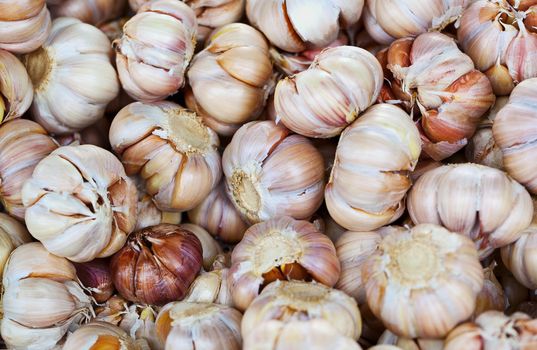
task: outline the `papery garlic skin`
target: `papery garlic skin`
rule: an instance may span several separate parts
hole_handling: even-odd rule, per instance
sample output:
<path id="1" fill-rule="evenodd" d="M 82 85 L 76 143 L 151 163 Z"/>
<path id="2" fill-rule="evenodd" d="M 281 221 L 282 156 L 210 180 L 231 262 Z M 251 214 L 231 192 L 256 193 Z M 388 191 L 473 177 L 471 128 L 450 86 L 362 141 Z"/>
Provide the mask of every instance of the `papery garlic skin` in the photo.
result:
<path id="1" fill-rule="evenodd" d="M 187 94 L 185 99 L 188 107 L 198 112 L 207 124 L 221 135 L 231 136 L 243 123 L 256 119 L 262 111 L 271 88 L 272 66 L 268 50 L 268 45 L 262 34 L 252 27 L 241 23 L 232 23 L 224 26 L 214 31 L 208 39 L 205 49 L 197 54 L 193 59 L 188 71 L 189 85 L 192 89 L 191 96 Z"/>
<path id="2" fill-rule="evenodd" d="M 194 11 L 196 15 L 198 24 L 198 31 L 197 38 L 198 42 L 204 42 L 209 37 L 211 32 L 214 28 L 218 28 L 228 24 L 240 21 L 244 14 L 245 8 L 245 0 L 184 0 Z M 135 2 L 137 0 L 131 0 L 131 2 Z"/>
<path id="3" fill-rule="evenodd" d="M 24 66 L 14 55 L 7 51 L 0 49 L 0 123 L 21 117 L 30 107 L 33 99 L 33 91 L 32 82 L 29 77 Z"/>
<path id="4" fill-rule="evenodd" d="M 86 262 L 98 257 L 106 257 L 112 255 L 121 248 L 136 225 L 136 186 L 126 175 L 121 162 L 111 153 L 94 145 L 62 146 L 39 162 L 33 171 L 32 177 L 26 182 L 22 190 L 22 200 L 26 209 L 25 219 L 29 232 L 51 252 L 77 262 Z"/>
<path id="5" fill-rule="evenodd" d="M 281 80 L 276 87 L 274 98 L 276 113 L 286 127 L 299 134 L 310 137 L 329 138 L 340 134 L 343 129 L 357 118 L 360 113 L 364 111 L 375 102 L 382 86 L 383 80 L 382 68 L 373 55 L 363 49 L 350 46 L 340 46 L 324 50 L 318 55 L 308 69 L 298 74 Z"/>
<path id="6" fill-rule="evenodd" d="M 67 337 L 66 341 L 61 350 L 90 350 L 99 349 L 122 350 L 137 350 L 139 349 L 132 338 L 122 329 L 107 322 L 94 321 L 81 327 Z"/>
<path id="7" fill-rule="evenodd" d="M 115 291 L 109 265 L 110 263 L 108 259 L 95 259 L 85 263 L 75 263 L 75 265 L 77 276 L 82 284 L 90 291 L 95 299 L 95 302 L 100 304 L 104 303 L 111 298 Z"/>
<path id="8" fill-rule="evenodd" d="M 321 205 L 323 198 L 324 176 L 324 163 L 321 154 L 305 137 L 298 135 L 290 135 L 289 130 L 271 121 L 261 121 L 244 124 L 235 134 L 231 142 L 226 148 L 223 155 L 222 162 L 228 196 L 245 221 L 254 223 L 286 215 L 298 219 L 305 219 L 310 217 Z"/>
<path id="9" fill-rule="evenodd" d="M 533 213 L 533 204 L 530 196 L 526 189 L 501 171 L 490 167 L 468 164 L 448 165 L 431 170 L 420 177 L 409 192 L 407 205 L 410 216 L 415 224 L 424 223 L 440 224 L 449 230 L 460 233 L 472 239 L 475 243 L 482 260 L 491 254 L 495 248 L 503 247 L 517 240 L 521 235 L 523 230 L 530 225 Z"/>
<path id="10" fill-rule="evenodd" d="M 184 73 L 193 55 L 196 42 L 197 23 L 194 11 L 187 5 L 180 1 L 174 0 L 156 0 L 142 5 L 137 14 L 128 21 L 123 28 L 123 36 L 113 42 L 116 52 L 116 64 L 123 89 L 134 99 L 145 102 L 154 102 L 164 99 L 168 96 L 176 93 L 184 84 Z"/>
<path id="11" fill-rule="evenodd" d="M 31 242 L 32 238 L 24 225 L 12 217 L 4 213 L 0 213 L 0 278 L 2 277 L 4 268 L 10 254 L 15 248 L 25 243 Z"/>
<path id="12" fill-rule="evenodd" d="M 189 210 L 200 204 L 221 179 L 221 158 L 218 152 L 219 140 L 217 134 L 203 122 L 197 114 L 171 102 L 163 101 L 154 103 L 133 103 L 123 108 L 113 120 L 110 130 L 110 142 L 114 151 L 120 155 L 128 175 L 139 174 L 145 181 L 146 192 L 153 197 L 154 202 L 160 210 L 178 212 Z"/>
<path id="13" fill-rule="evenodd" d="M 164 345 L 158 338 L 156 334 L 155 320 L 157 316 L 157 313 L 152 306 L 145 306 L 134 304 L 128 307 L 127 311 L 121 309 L 121 314 L 122 318 L 118 325 L 122 329 L 126 332 L 128 332 L 131 337 L 137 340 L 137 344 L 146 341 L 149 348 L 142 347 L 140 350 L 162 350 Z"/>
<path id="14" fill-rule="evenodd" d="M 217 241 L 202 227 L 194 224 L 187 223 L 179 225 L 182 229 L 189 231 L 195 235 L 199 240 L 201 244 L 202 248 L 203 256 L 203 267 L 208 271 L 210 270 L 217 256 L 222 253 L 222 249 Z"/>
<path id="15" fill-rule="evenodd" d="M 51 30 L 51 18 L 50 13 L 47 8 L 45 0 L 5 0 L 0 3 L 0 49 L 4 49 L 17 54 L 27 53 L 37 49 L 44 43 Z"/>
<path id="16" fill-rule="evenodd" d="M 77 18 L 86 23 L 98 26 L 104 22 L 114 19 L 121 16 L 126 8 L 127 0 L 46 0 L 53 17 L 72 17 Z"/>
<path id="17" fill-rule="evenodd" d="M 25 210 L 22 201 L 22 187 L 26 180 L 30 178 L 36 165 L 58 147 L 57 143 L 47 133 L 40 125 L 32 121 L 24 119 L 16 119 L 0 126 L 0 177 L 2 180 L 0 183 L 0 199 L 6 211 L 11 215 L 20 220 L 24 220 Z"/>
<path id="18" fill-rule="evenodd" d="M 356 231 L 373 230 L 392 222 L 401 216 L 405 209 L 404 198 L 411 185 L 408 173 L 414 169 L 421 151 L 419 133 L 411 118 L 402 110 L 390 104 L 380 104 L 372 107 L 341 134 L 336 154 L 336 159 L 325 191 L 325 201 L 331 217 L 339 224 L 349 230 Z"/>
<path id="19" fill-rule="evenodd" d="M 537 225 L 534 223 L 521 232 L 521 236 L 513 243 L 502 248 L 501 251 L 502 260 L 505 265 L 522 285 L 531 290 L 537 289 Z"/>
<path id="20" fill-rule="evenodd" d="M 453 327 L 470 316 L 474 310 L 477 296 L 483 285 L 483 270 L 479 262 L 477 251 L 472 241 L 464 236 L 447 230 L 440 226 L 422 223 L 403 233 L 395 232 L 386 236 L 379 245 L 378 249 L 367 261 L 362 269 L 362 278 L 365 282 L 367 302 L 373 313 L 380 318 L 389 330 L 400 336 L 411 338 L 439 338 L 445 336 Z"/>

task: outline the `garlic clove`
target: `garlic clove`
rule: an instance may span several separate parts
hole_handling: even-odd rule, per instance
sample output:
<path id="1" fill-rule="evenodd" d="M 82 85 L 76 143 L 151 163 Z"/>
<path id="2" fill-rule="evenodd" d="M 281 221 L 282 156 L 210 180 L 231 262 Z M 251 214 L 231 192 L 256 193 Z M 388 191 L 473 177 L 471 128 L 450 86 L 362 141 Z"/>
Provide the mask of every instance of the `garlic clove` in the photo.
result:
<path id="1" fill-rule="evenodd" d="M 331 0 L 321 0 L 313 5 L 306 0 L 293 0 L 285 3 L 287 16 L 298 36 L 305 42 L 310 42 L 314 43 L 318 46 L 325 46 L 336 39 L 338 32 L 339 9 Z M 322 18 L 321 24 L 311 20 L 313 18 Z M 324 30 L 318 30 L 321 26 Z"/>
<path id="2" fill-rule="evenodd" d="M 0 122 L 4 122 L 22 116 L 30 107 L 33 95 L 32 83 L 23 65 L 15 56 L 4 50 L 0 49 Z"/>
<path id="3" fill-rule="evenodd" d="M 200 241 L 202 246 L 203 258 L 203 267 L 208 271 L 210 269 L 218 254 L 222 253 L 222 249 L 218 243 L 206 230 L 199 226 L 194 224 L 181 224 L 180 227 L 188 231 L 193 233 Z"/>

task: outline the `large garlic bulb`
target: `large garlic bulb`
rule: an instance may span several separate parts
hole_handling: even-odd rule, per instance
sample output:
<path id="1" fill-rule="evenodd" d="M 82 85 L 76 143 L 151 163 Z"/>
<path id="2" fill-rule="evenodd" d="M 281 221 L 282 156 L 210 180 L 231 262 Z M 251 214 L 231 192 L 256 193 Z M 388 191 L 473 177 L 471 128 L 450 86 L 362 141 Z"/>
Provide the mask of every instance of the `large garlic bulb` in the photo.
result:
<path id="1" fill-rule="evenodd" d="M 33 90 L 32 83 L 23 64 L 12 54 L 7 51 L 0 49 L 0 123 L 20 117 L 29 109 L 33 99 Z"/>
<path id="2" fill-rule="evenodd" d="M 94 321 L 81 327 L 67 337 L 66 341 L 61 350 L 95 350 L 99 349 L 114 350 L 141 350 L 143 349 L 136 345 L 134 339 L 129 336 L 129 334 L 122 329 L 110 323 L 98 321 Z"/>
<path id="3" fill-rule="evenodd" d="M 97 26 L 107 21 L 120 17 L 126 8 L 127 0 L 47 0 L 50 11 L 54 17 L 75 17 L 86 23 L 92 24 Z"/>
<path id="4" fill-rule="evenodd" d="M 340 138 L 330 179 L 325 190 L 326 204 L 332 218 L 339 224 L 349 230 L 358 231 L 373 230 L 394 221 L 401 216 L 405 209 L 404 198 L 411 185 L 408 173 L 414 169 L 421 151 L 419 133 L 411 118 L 402 110 L 387 103 L 374 106 L 344 131 Z"/>
<path id="5" fill-rule="evenodd" d="M 11 252 L 16 248 L 22 244 L 32 242 L 32 238 L 24 225 L 12 217 L 4 213 L 0 213 L 0 279 L 2 276 L 4 267 Z"/>
<path id="6" fill-rule="evenodd" d="M 522 235 L 513 243 L 502 248 L 501 251 L 502 260 L 504 264 L 512 273 L 521 284 L 530 289 L 533 290 L 537 289 L 537 226 L 535 222 L 520 233 Z"/>
<path id="7" fill-rule="evenodd" d="M 22 190 L 22 200 L 26 208 L 25 219 L 29 232 L 51 252 L 77 262 L 90 261 L 97 257 L 106 257 L 112 255 L 123 246 L 129 233 L 133 232 L 136 222 L 136 188 L 132 180 L 127 177 L 121 163 L 112 153 L 93 145 L 82 145 L 60 147 L 42 160 L 35 168 L 31 177 L 25 184 Z"/>

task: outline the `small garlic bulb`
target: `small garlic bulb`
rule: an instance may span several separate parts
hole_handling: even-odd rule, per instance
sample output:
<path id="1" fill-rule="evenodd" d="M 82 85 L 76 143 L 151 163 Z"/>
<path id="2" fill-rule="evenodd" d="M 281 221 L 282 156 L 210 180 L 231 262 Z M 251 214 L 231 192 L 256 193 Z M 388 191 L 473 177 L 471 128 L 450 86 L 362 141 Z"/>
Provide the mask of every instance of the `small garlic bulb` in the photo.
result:
<path id="1" fill-rule="evenodd" d="M 7 51 L 0 49 L 0 123 L 21 117 L 30 107 L 33 99 L 33 90 L 32 83 L 28 75 L 24 66 L 14 55 Z M 1 18 L 0 25 L 1 27 Z"/>
<path id="2" fill-rule="evenodd" d="M 22 200 L 26 209 L 25 218 L 29 232 L 45 246 L 52 253 L 69 259 L 76 262 L 90 261 L 97 257 L 109 257 L 121 248 L 136 225 L 136 187 L 126 175 L 122 165 L 112 153 L 93 145 L 61 146 L 42 160 L 35 168 L 31 178 L 27 180 L 22 190 Z"/>
<path id="3" fill-rule="evenodd" d="M 222 253 L 222 249 L 218 243 L 203 227 L 193 224 L 188 223 L 179 225 L 179 227 L 192 233 L 198 238 L 200 242 L 202 247 L 203 257 L 203 266 L 207 271 L 210 270 L 217 256 Z"/>
<path id="4" fill-rule="evenodd" d="M 183 301 L 195 303 L 214 303 L 224 305 L 233 306 L 233 301 L 231 295 L 231 287 L 229 283 L 229 268 L 223 268 L 221 269 L 217 269 L 207 272 L 202 271 L 192 283 L 188 292 Z"/>
<path id="5" fill-rule="evenodd" d="M 330 287 L 336 283 L 340 274 L 340 266 L 333 243 L 324 235 L 317 230 L 314 225 L 306 221 L 298 221 L 286 216 L 256 224 L 250 227 L 239 244 L 235 247 L 232 253 L 232 264 L 229 274 L 233 300 L 236 308 L 240 310 L 245 310 L 259 293 L 263 287 L 276 280 L 314 280 Z"/>
<path id="6" fill-rule="evenodd" d="M 262 121 L 245 124 L 235 134 L 231 142 L 225 149 L 222 160 L 222 165 L 226 180 L 228 195 L 236 208 L 247 222 L 254 223 L 286 215 L 299 219 L 307 219 L 319 208 L 323 199 L 324 175 L 324 162 L 321 154 L 305 137 L 298 135 L 290 135 L 289 130 L 271 121 Z"/>
<path id="7" fill-rule="evenodd" d="M 155 102 L 174 94 L 184 85 L 184 73 L 193 55 L 196 42 L 197 23 L 194 11 L 187 5 L 180 1 L 174 0 L 155 0 L 145 4 L 139 9 L 137 14 L 124 24 L 122 37 L 113 42 L 116 52 L 116 64 L 123 89 L 134 99 L 146 102 Z"/>
<path id="8" fill-rule="evenodd" d="M 307 70 L 281 80 L 276 87 L 274 98 L 276 112 L 283 124 L 293 131 L 304 136 L 313 137 L 327 138 L 339 135 L 344 128 L 355 120 L 360 113 L 364 111 L 375 102 L 382 86 L 383 80 L 382 68 L 373 55 L 363 49 L 350 46 L 341 46 L 324 50 L 318 55 Z"/>
<path id="9" fill-rule="evenodd" d="M 405 209 L 404 198 L 411 185 L 408 173 L 414 169 L 421 151 L 419 132 L 410 117 L 400 109 L 390 104 L 380 104 L 372 107 L 362 116 L 343 132 L 340 138 L 330 179 L 325 190 L 325 201 L 331 217 L 339 224 L 349 230 L 356 231 L 373 230 L 392 222 L 401 216 Z"/>
<path id="10" fill-rule="evenodd" d="M 185 100 L 189 108 L 198 112 L 207 124 L 221 135 L 232 136 L 239 127 L 246 122 L 256 119 L 262 112 L 269 93 L 272 74 L 272 65 L 268 51 L 268 45 L 262 34 L 252 27 L 241 23 L 232 23 L 224 26 L 215 31 L 208 39 L 206 47 L 194 57 L 188 71 L 188 76 L 191 93 L 187 93 Z"/>
<path id="11" fill-rule="evenodd" d="M 27 53 L 37 49 L 44 43 L 50 32 L 51 28 L 51 17 L 46 5 L 46 0 L 4 0 L 0 2 L 0 49 L 4 49 L 18 54 L 23 53 Z"/>
<path id="12" fill-rule="evenodd" d="M 84 325 L 68 336 L 66 341 L 61 350 L 95 350 L 99 349 L 114 350 L 141 350 L 135 343 L 133 339 L 122 329 L 116 326 L 106 322 L 96 321 L 91 322 L 91 323 Z"/>
<path id="13" fill-rule="evenodd" d="M 197 40 L 202 43 L 207 39 L 214 28 L 218 28 L 228 24 L 240 21 L 244 14 L 245 8 L 245 0 L 212 0 L 208 1 L 204 0 L 184 0 L 194 11 L 196 15 L 198 24 L 198 29 Z M 134 2 L 137 0 L 129 0 Z"/>
<path id="14" fill-rule="evenodd" d="M 519 282 L 527 288 L 533 290 L 537 289 L 537 224 L 534 223 L 520 233 L 522 235 L 515 242 L 502 248 L 501 251 L 502 260 L 506 267 L 509 269 Z"/>
<path id="15" fill-rule="evenodd" d="M 507 307 L 507 300 L 504 294 L 503 288 L 495 276 L 493 270 L 497 263 L 493 263 L 484 269 L 484 282 L 483 287 L 476 299 L 476 306 L 473 317 L 474 318 L 487 311 L 491 310 L 504 311 Z"/>
<path id="16" fill-rule="evenodd" d="M 11 252 L 16 248 L 22 244 L 32 242 L 32 238 L 24 225 L 12 217 L 4 213 L 0 213 L 0 279 L 2 276 L 4 267 Z"/>
<path id="17" fill-rule="evenodd" d="M 365 283 L 367 302 L 375 316 L 381 319 L 390 331 L 406 338 L 439 338 L 444 336 L 457 324 L 471 316 L 475 308 L 477 294 L 481 291 L 483 284 L 483 270 L 479 262 L 477 250 L 471 240 L 464 236 L 447 230 L 440 226 L 422 223 L 404 232 L 395 232 L 388 235 L 382 240 L 377 251 L 367 260 L 362 269 L 362 277 Z"/>
<path id="18" fill-rule="evenodd" d="M 90 24 L 97 26 L 109 20 L 111 20 L 121 16 L 126 8 L 127 0 L 47 0 L 51 12 L 54 17 L 73 17 Z"/>
<path id="19" fill-rule="evenodd" d="M 193 349 L 206 350 L 212 349 L 225 350 L 241 350 L 242 340 L 240 330 L 240 325 L 242 316 L 240 312 L 228 306 L 216 304 L 205 303 L 175 302 L 165 305 L 160 311 L 156 320 L 156 327 L 157 335 L 162 342 L 165 343 L 165 350 L 189 350 Z"/>
<path id="20" fill-rule="evenodd" d="M 394 346 L 395 349 L 408 350 L 443 350 L 443 340 L 427 339 L 411 339 L 398 336 L 387 329 L 381 336 L 378 341 L 378 344 L 381 344 L 385 346 Z M 379 347 L 380 348 L 374 347 L 369 349 L 382 350 L 384 349 Z M 387 348 L 384 350 L 389 350 L 392 348 Z"/>
<path id="21" fill-rule="evenodd" d="M 460 233 L 472 239 L 475 243 L 482 260 L 491 254 L 495 248 L 503 247 L 517 240 L 521 235 L 523 230 L 530 225 L 533 213 L 533 204 L 527 190 L 500 170 L 479 165 L 466 163 L 457 165 L 447 165 L 431 170 L 420 177 L 409 192 L 407 203 L 409 213 L 412 220 L 415 224 L 424 223 L 430 223 L 442 225 L 451 231 Z"/>
<path id="22" fill-rule="evenodd" d="M 110 270 L 110 263 L 109 259 L 95 259 L 85 263 L 74 263 L 77 276 L 82 284 L 90 291 L 96 303 L 100 304 L 104 303 L 112 297 L 115 291 Z"/>
<path id="23" fill-rule="evenodd" d="M 249 22 L 265 34 L 271 43 L 284 51 L 293 52 L 300 52 L 310 48 L 321 48 L 325 47 L 336 39 L 340 31 L 350 27 L 356 23 L 360 18 L 364 4 L 364 0 L 321 0 L 317 1 L 293 0 L 246 0 L 246 12 Z"/>
<path id="24" fill-rule="evenodd" d="M 132 103 L 121 110 L 112 122 L 109 137 L 113 150 L 120 155 L 128 175 L 139 174 L 145 181 L 146 192 L 152 197 L 159 210 L 179 212 L 189 210 L 201 203 L 218 183 L 221 177 L 221 159 L 217 149 L 219 145 L 218 136 L 213 130 L 206 126 L 197 114 L 172 102 L 163 101 L 155 103 Z"/>
<path id="25" fill-rule="evenodd" d="M 30 178 L 36 165 L 58 147 L 57 143 L 47 133 L 40 125 L 32 121 L 24 119 L 15 119 L 0 126 L 0 199 L 6 211 L 11 215 L 20 220 L 24 220 L 25 210 L 22 201 L 22 187 L 26 180 Z"/>

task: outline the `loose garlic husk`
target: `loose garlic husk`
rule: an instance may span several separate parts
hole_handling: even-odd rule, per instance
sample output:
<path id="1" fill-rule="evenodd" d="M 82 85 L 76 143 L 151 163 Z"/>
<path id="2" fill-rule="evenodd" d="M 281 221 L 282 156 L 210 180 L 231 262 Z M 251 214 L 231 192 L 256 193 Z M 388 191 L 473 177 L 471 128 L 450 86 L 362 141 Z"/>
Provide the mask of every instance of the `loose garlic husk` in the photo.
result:
<path id="1" fill-rule="evenodd" d="M 479 262 L 477 251 L 472 241 L 464 236 L 447 230 L 440 226 L 429 224 L 422 224 L 409 229 L 405 232 L 395 232 L 388 235 L 382 240 L 377 251 L 367 260 L 362 269 L 362 278 L 365 284 L 367 301 L 373 313 L 380 318 L 389 330 L 398 335 L 409 338 L 439 338 L 445 336 L 455 325 L 471 316 L 475 308 L 476 297 L 483 287 L 483 270 Z"/>
<path id="2" fill-rule="evenodd" d="M 415 114 L 421 114 L 420 124 L 424 151 L 433 159 L 439 161 L 452 155 L 464 147 L 473 135 L 482 116 L 493 104 L 495 99 L 490 82 L 484 74 L 475 69 L 471 58 L 460 51 L 454 39 L 441 33 L 424 33 L 415 38 L 406 38 L 397 40 L 387 49 L 379 52 L 378 57 L 383 62 L 391 76 L 389 88 L 395 99 Z"/>
<path id="3" fill-rule="evenodd" d="M 47 133 L 38 123 L 24 119 L 15 119 L 0 126 L 0 199 L 6 211 L 17 219 L 24 220 L 25 210 L 22 201 L 22 188 L 25 181 L 30 178 L 36 165 L 58 147 L 57 143 Z"/>
<path id="4" fill-rule="evenodd" d="M 191 232 L 198 238 L 200 242 L 202 247 L 203 257 L 203 266 L 208 272 L 213 264 L 217 256 L 222 253 L 222 249 L 218 243 L 203 227 L 193 224 L 188 223 L 179 225 L 181 228 Z"/>
<path id="5" fill-rule="evenodd" d="M 246 0 L 246 13 L 250 23 L 264 33 L 271 43 L 283 50 L 289 52 L 300 52 L 310 48 L 321 48 L 325 47 L 336 39 L 341 29 L 346 29 L 357 23 L 361 15 L 364 4 L 364 0 L 343 1 L 339 0 L 306 1 L 302 0 Z"/>
<path id="6" fill-rule="evenodd" d="M 532 319 L 527 315 L 518 312 L 508 317 L 499 311 L 490 311 L 480 315 L 473 323 L 466 323 L 457 327 L 451 331 L 445 340 L 444 346 L 444 350 L 486 350 L 509 349 L 531 350 L 537 348 L 537 319 Z"/>
<path id="7" fill-rule="evenodd" d="M 315 59 L 308 69 L 293 76 L 280 80 L 276 87 L 274 98 L 275 107 L 278 118 L 291 130 L 304 136 L 326 138 L 339 135 L 344 128 L 355 120 L 360 113 L 364 111 L 375 102 L 382 86 L 383 80 L 382 68 L 373 55 L 363 49 L 350 46 L 340 46 L 323 50 Z"/>
<path id="8" fill-rule="evenodd" d="M 31 242 L 32 238 L 28 232 L 25 226 L 12 217 L 4 213 L 0 213 L 0 278 L 2 278 L 4 267 L 11 252 L 20 245 Z"/>
<path id="9" fill-rule="evenodd" d="M 46 5 L 46 0 L 3 0 L 0 4 L 0 49 L 4 49 L 18 54 L 23 53 L 27 53 L 37 49 L 44 43 L 51 30 L 51 17 Z"/>
<path id="10" fill-rule="evenodd" d="M 245 8 L 245 0 L 184 0 L 194 11 L 196 15 L 198 24 L 198 29 L 197 40 L 201 43 L 207 39 L 214 28 L 218 28 L 228 24 L 240 21 L 244 14 Z"/>
<path id="11" fill-rule="evenodd" d="M 231 142 L 225 149 L 222 160 L 222 164 L 229 198 L 246 221 L 250 223 L 255 223 L 286 215 L 298 219 L 307 219 L 319 208 L 323 199 L 324 175 L 324 163 L 321 154 L 305 137 L 298 135 L 290 135 L 289 130 L 271 121 L 261 121 L 245 124 L 235 134 Z"/>
<path id="12" fill-rule="evenodd" d="M 447 165 L 431 170 L 420 177 L 409 192 L 407 203 L 409 213 L 414 223 L 432 223 L 442 225 L 451 231 L 460 233 L 472 239 L 475 243 L 482 260 L 491 254 L 495 248 L 503 247 L 517 240 L 521 235 L 523 230 L 530 225 L 533 213 L 533 204 L 530 196 L 526 189 L 501 171 L 496 169 L 475 164 L 468 164 Z"/>
<path id="13" fill-rule="evenodd" d="M 33 90 L 32 83 L 24 65 L 14 55 L 7 51 L 0 49 L 0 123 L 8 121 L 20 117 L 29 109 L 33 99 Z"/>
<path id="14" fill-rule="evenodd" d="M 50 11 L 54 17 L 73 17 L 90 24 L 98 26 L 104 22 L 120 17 L 126 8 L 127 0 L 47 0 Z"/>
<path id="15" fill-rule="evenodd" d="M 278 280 L 268 285 L 259 296 L 255 298 L 244 313 L 241 325 L 242 336 L 246 337 L 257 327 L 271 320 L 278 320 L 284 322 L 296 320 L 307 321 L 305 320 L 323 319 L 327 321 L 343 335 L 356 340 L 360 337 L 362 324 L 359 310 L 355 300 L 342 292 L 317 283 L 293 281 L 282 281 Z"/>
<path id="16" fill-rule="evenodd" d="M 378 341 L 378 344 L 387 345 L 393 345 L 396 349 L 407 350 L 443 350 L 443 340 L 425 339 L 411 339 L 398 336 L 387 329 L 381 336 Z M 377 349 L 375 346 L 371 349 Z M 378 350 L 382 350 L 380 347 Z M 385 349 L 389 350 L 390 348 Z"/>
<path id="17" fill-rule="evenodd" d="M 380 104 L 372 107 L 341 134 L 336 154 L 336 158 L 329 181 L 325 190 L 325 201 L 331 216 L 337 223 L 349 230 L 356 231 L 373 230 L 392 222 L 401 216 L 405 209 L 404 198 L 411 185 L 408 173 L 414 169 L 421 151 L 419 132 L 410 117 L 400 109 L 390 104 Z"/>
<path id="18" fill-rule="evenodd" d="M 207 272 L 202 271 L 202 273 L 193 281 L 187 294 L 183 300 L 187 302 L 202 303 L 214 303 L 224 305 L 233 306 L 233 301 L 231 295 L 231 287 L 229 283 L 229 268 L 220 268 L 222 269 L 217 269 Z"/>
<path id="19" fill-rule="evenodd" d="M 174 302 L 164 306 L 159 313 L 156 322 L 156 327 L 157 335 L 164 345 L 166 350 L 188 350 L 192 349 L 205 350 L 213 349 L 224 350 L 241 350 L 242 340 L 240 330 L 240 325 L 242 316 L 240 312 L 228 306 L 216 304 L 204 303 Z"/>
<path id="20" fill-rule="evenodd" d="M 533 290 L 537 289 L 537 224 L 534 223 L 521 232 L 521 236 L 513 243 L 502 248 L 501 251 L 502 260 L 506 267 L 509 269 L 519 282 L 527 288 Z"/>
<path id="21" fill-rule="evenodd" d="M 189 210 L 201 203 L 218 183 L 221 177 L 221 159 L 217 149 L 219 142 L 217 134 L 203 123 L 198 115 L 172 102 L 165 101 L 154 103 L 133 103 L 123 108 L 113 120 L 110 130 L 110 142 L 114 151 L 120 155 L 128 175 L 139 174 L 145 180 L 147 193 L 151 195 L 159 210 L 177 212 Z"/>
<path id="22" fill-rule="evenodd" d="M 241 23 L 234 23 L 223 26 L 212 33 L 204 50 L 195 55 L 187 73 L 191 90 L 187 93 L 185 98 L 187 106 L 200 114 L 209 126 L 221 135 L 232 136 L 241 125 L 258 117 L 262 112 L 272 84 L 272 64 L 269 56 L 268 45 L 262 34 L 252 27 Z"/>
<path id="23" fill-rule="evenodd" d="M 136 223 L 136 186 L 126 175 L 121 163 L 112 153 L 93 145 L 62 146 L 38 163 L 33 172 L 32 177 L 26 181 L 22 190 L 22 200 L 26 209 L 25 219 L 29 232 L 51 252 L 77 262 L 86 262 L 98 257 L 109 257 L 122 247 L 127 239 L 128 234 L 132 232 Z"/>
<path id="24" fill-rule="evenodd" d="M 180 1 L 174 0 L 156 0 L 145 4 L 139 9 L 137 14 L 128 21 L 123 28 L 123 36 L 113 42 L 116 52 L 116 64 L 123 89 L 134 99 L 146 102 L 154 102 L 164 99 L 168 96 L 176 93 L 184 84 L 184 73 L 193 55 L 196 42 L 197 23 L 194 11 L 187 5 Z"/>
<path id="25" fill-rule="evenodd" d="M 507 307 L 506 298 L 502 286 L 494 275 L 493 270 L 496 265 L 495 261 L 494 263 L 484 269 L 484 282 L 483 287 L 476 299 L 476 306 L 473 317 L 474 318 L 487 311 L 494 310 L 501 311 L 503 312 Z"/>
<path id="26" fill-rule="evenodd" d="M 246 232 L 242 240 L 234 249 L 232 253 L 232 266 L 229 272 L 229 282 L 231 286 L 233 299 L 236 309 L 245 310 L 259 293 L 262 288 L 271 282 L 277 280 L 314 280 L 330 287 L 336 283 L 340 274 L 340 266 L 333 243 L 324 235 L 317 230 L 314 225 L 306 221 L 298 221 L 286 216 L 252 225 Z"/>
<path id="27" fill-rule="evenodd" d="M 94 321 L 91 323 L 84 325 L 68 336 L 66 341 L 61 350 L 95 350 L 99 349 L 114 350 L 142 350 L 128 334 L 123 329 L 106 322 Z"/>
<path id="28" fill-rule="evenodd" d="M 9 348 L 32 350 L 46 350 L 54 348 L 70 327 L 88 318 L 91 311 L 91 298 L 84 293 L 82 286 L 78 283 L 74 266 L 67 260 L 51 254 L 38 241 L 20 246 L 13 251 L 5 267 L 3 279 L 3 296 L 2 300 L 3 316 L 1 327 L 2 336 Z"/>

